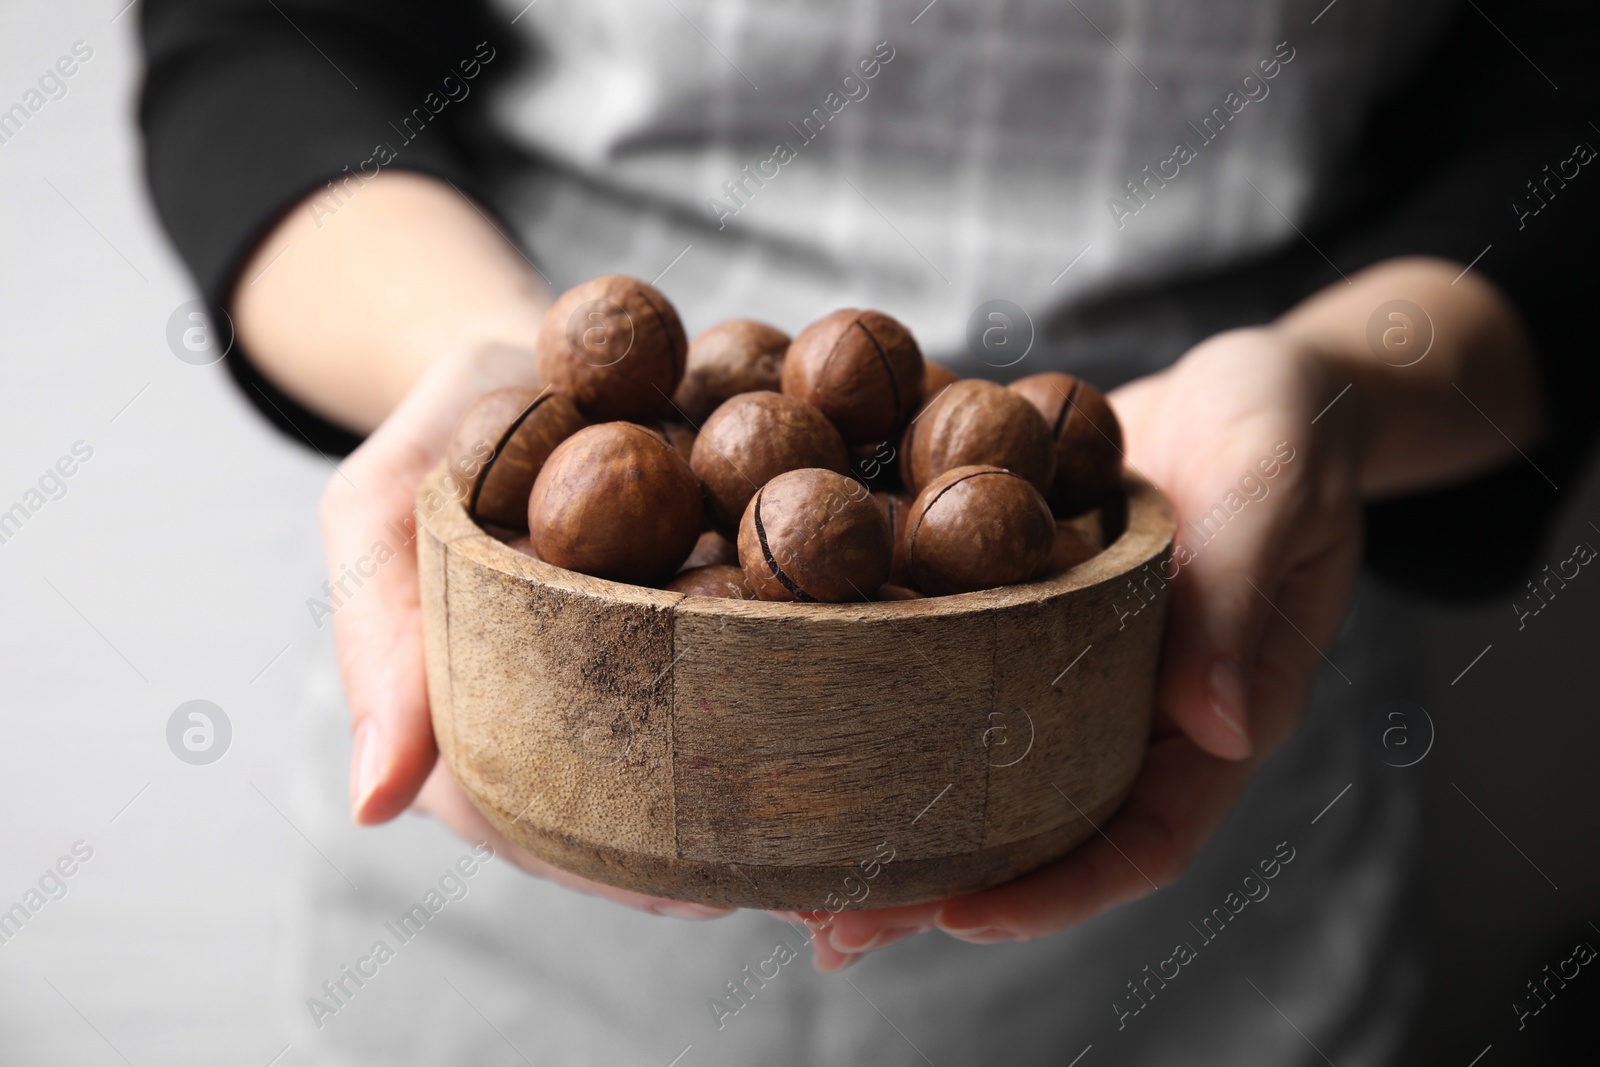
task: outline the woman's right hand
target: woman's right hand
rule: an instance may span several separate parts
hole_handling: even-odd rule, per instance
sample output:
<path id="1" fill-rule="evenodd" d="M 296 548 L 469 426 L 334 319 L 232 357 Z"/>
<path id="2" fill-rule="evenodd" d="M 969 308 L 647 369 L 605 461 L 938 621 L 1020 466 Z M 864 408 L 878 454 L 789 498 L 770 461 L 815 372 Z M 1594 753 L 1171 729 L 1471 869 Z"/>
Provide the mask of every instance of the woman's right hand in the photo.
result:
<path id="1" fill-rule="evenodd" d="M 499 386 L 536 384 L 531 351 L 495 345 L 436 359 L 386 420 L 339 466 L 322 497 L 321 519 L 330 576 L 338 594 L 332 620 L 338 663 L 352 717 L 353 736 L 350 787 L 352 818 L 360 826 L 385 822 L 411 806 L 428 813 L 467 840 L 488 842 L 525 872 L 641 910 L 684 918 L 712 918 L 728 911 L 662 899 L 595 883 L 553 867 L 503 837 L 476 808 L 437 755 L 425 676 L 416 547 L 416 495 L 423 480 L 442 458 L 460 414 L 481 394 Z"/>
<path id="2" fill-rule="evenodd" d="M 550 302 L 549 287 L 483 210 L 448 183 L 419 173 L 390 169 L 375 178 L 344 177 L 336 199 L 320 189 L 281 218 L 240 270 L 230 304 L 239 339 L 261 371 L 284 391 L 323 418 L 371 435 L 338 468 L 322 497 L 321 520 L 331 581 L 338 592 L 332 627 L 354 733 L 350 794 L 353 820 L 359 825 L 381 824 L 412 806 L 428 812 L 466 839 L 488 842 L 527 872 L 643 910 L 698 918 L 725 913 L 597 885 L 553 868 L 498 835 L 438 760 L 427 697 L 415 544 L 415 498 L 423 479 L 442 458 L 460 415 L 481 394 L 498 386 L 534 384 L 537 378 L 529 345 Z"/>

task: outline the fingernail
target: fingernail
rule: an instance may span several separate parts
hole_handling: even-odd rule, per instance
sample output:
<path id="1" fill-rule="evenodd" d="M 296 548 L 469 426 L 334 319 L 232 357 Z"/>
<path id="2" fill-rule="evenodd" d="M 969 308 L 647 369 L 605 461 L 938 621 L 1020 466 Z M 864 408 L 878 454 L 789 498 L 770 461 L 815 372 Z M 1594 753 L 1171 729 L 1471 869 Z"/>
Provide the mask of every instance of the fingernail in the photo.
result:
<path id="1" fill-rule="evenodd" d="M 718 918 L 729 914 L 729 909 L 718 908 L 680 901 L 662 901 L 651 905 L 650 909 L 652 913 L 662 916 L 697 921 Z"/>
<path id="2" fill-rule="evenodd" d="M 989 944 L 998 943 L 1014 939 L 1014 935 L 1010 931 L 997 927 L 984 927 L 975 929 L 961 930 L 944 928 L 944 932 L 951 936 L 968 943 L 979 944 Z"/>
<path id="3" fill-rule="evenodd" d="M 1211 706 L 1213 711 L 1241 740 L 1245 747 L 1244 755 L 1249 755 L 1252 746 L 1246 723 L 1247 699 L 1242 669 L 1236 660 L 1227 656 L 1222 656 L 1213 661 L 1208 680 L 1211 692 Z"/>
<path id="4" fill-rule="evenodd" d="M 896 932 L 898 928 L 882 928 L 863 939 L 862 932 L 836 928 L 831 931 L 829 938 L 832 947 L 841 952 L 859 953 L 869 951 L 881 945 L 889 935 Z"/>
<path id="5" fill-rule="evenodd" d="M 352 754 L 352 818 L 359 824 L 367 804 L 378 786 L 382 759 L 381 741 L 375 719 L 369 716 L 363 719 L 357 728 L 353 741 Z"/>
<path id="6" fill-rule="evenodd" d="M 814 942 L 828 938 L 832 928 L 828 921 L 813 921 L 807 920 L 802 922 L 802 927 L 805 931 L 808 939 Z"/>

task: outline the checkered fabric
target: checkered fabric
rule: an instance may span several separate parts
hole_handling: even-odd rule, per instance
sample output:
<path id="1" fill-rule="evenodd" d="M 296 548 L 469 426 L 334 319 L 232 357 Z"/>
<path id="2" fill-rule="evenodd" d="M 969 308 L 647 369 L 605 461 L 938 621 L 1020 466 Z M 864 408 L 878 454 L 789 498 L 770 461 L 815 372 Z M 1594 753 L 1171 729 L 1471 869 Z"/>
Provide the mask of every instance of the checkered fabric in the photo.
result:
<path id="1" fill-rule="evenodd" d="M 1374 98 L 1439 29 L 1452 0 L 1401 3 L 1345 0 L 1338 18 L 1319 17 L 1327 0 L 1241 0 L 1203 4 L 1173 0 L 913 0 L 909 3 L 721 0 L 503 0 L 499 7 L 529 39 L 535 60 L 499 94 L 495 125 L 540 161 L 502 190 L 540 267 L 558 287 L 610 269 L 662 278 L 693 330 L 730 315 L 754 315 L 793 331 L 836 305 L 878 306 L 908 321 L 930 354 L 967 365 L 967 320 L 984 300 L 1009 299 L 1043 325 L 1075 301 L 1212 269 L 1291 241 L 1334 191 L 1330 177 Z M 1037 358 L 1016 372 L 1047 368 Z"/>

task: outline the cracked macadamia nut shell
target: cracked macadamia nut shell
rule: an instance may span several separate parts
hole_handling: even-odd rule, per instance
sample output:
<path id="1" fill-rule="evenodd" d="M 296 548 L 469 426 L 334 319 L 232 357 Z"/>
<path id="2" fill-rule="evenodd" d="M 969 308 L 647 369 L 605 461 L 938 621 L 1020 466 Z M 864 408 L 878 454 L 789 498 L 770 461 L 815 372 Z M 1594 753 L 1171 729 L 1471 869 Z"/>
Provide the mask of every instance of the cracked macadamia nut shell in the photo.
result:
<path id="1" fill-rule="evenodd" d="M 752 497 L 741 522 L 738 538 L 740 561 L 752 592 L 761 600 L 841 602 L 867 600 L 887 582 L 892 555 L 890 531 L 882 508 L 858 482 L 836 472 L 820 469 L 802 469 L 776 476 Z"/>
<path id="2" fill-rule="evenodd" d="M 924 405 L 939 395 L 944 389 L 960 380 L 960 376 L 944 365 L 933 361 L 925 361 L 922 400 Z"/>
<path id="3" fill-rule="evenodd" d="M 921 398 L 924 372 L 922 353 L 909 331 L 895 319 L 878 311 L 842 308 L 810 324 L 796 336 L 785 357 L 782 374 L 782 391 L 816 406 L 835 424 L 848 446 L 888 440 L 914 412 Z"/>
<path id="4" fill-rule="evenodd" d="M 543 381 L 570 396 L 584 414 L 598 422 L 614 420 L 640 421 L 670 410 L 668 402 L 684 374 L 687 348 L 686 334 L 674 307 L 659 290 L 644 281 L 621 275 L 607 275 L 582 283 L 564 292 L 546 313 L 538 337 L 536 362 Z"/>
<path id="5" fill-rule="evenodd" d="M 737 547 L 730 539 L 715 531 L 707 530 L 701 533 L 689 555 L 684 561 L 681 570 L 686 570 L 720 564 L 738 566 L 738 558 Z"/>
<path id="6" fill-rule="evenodd" d="M 694 338 L 688 346 L 686 371 L 673 397 L 679 416 L 697 424 L 733 396 L 748 392 L 780 390 L 782 364 L 791 339 L 787 334 L 767 324 L 753 320 L 735 319 L 712 326 Z"/>
<path id="7" fill-rule="evenodd" d="M 690 596 L 751 600 L 755 598 L 740 567 L 726 564 L 714 564 L 681 571 L 663 587 L 666 591 L 677 592 Z"/>
<path id="8" fill-rule="evenodd" d="M 1095 507 L 1115 495 L 1120 488 L 1123 440 L 1119 421 L 1101 391 L 1081 379 L 1064 373 L 1049 372 L 1018 379 L 1008 387 L 1035 406 L 1051 430 L 1056 452 L 1056 471 L 1047 495 L 1054 512 L 1063 517 L 1076 515 Z"/>
<path id="9" fill-rule="evenodd" d="M 508 387 L 485 393 L 467 409 L 456 429 L 449 450 L 450 468 L 463 477 L 467 486 L 466 507 L 476 521 L 518 531 L 526 529 L 528 499 L 535 480 L 547 457 L 561 442 L 589 424 L 568 397 L 547 389 Z"/>
<path id="10" fill-rule="evenodd" d="M 913 499 L 910 495 L 896 492 L 875 492 L 871 495 L 883 510 L 890 529 L 893 548 L 891 574 L 888 582 L 894 586 L 908 587 L 912 585 L 905 559 L 905 533 Z"/>
<path id="11" fill-rule="evenodd" d="M 670 420 L 652 420 L 641 425 L 662 437 L 680 453 L 686 460 L 690 458 L 697 433 L 692 427 Z"/>
<path id="12" fill-rule="evenodd" d="M 1075 567 L 1097 555 L 1102 549 L 1084 529 L 1070 520 L 1061 520 L 1056 523 L 1056 528 L 1052 556 L 1052 573 L 1060 573 Z"/>
<path id="13" fill-rule="evenodd" d="M 529 535 L 524 533 L 506 542 L 508 546 L 522 554 L 534 559 L 538 558 L 537 551 L 533 546 Z"/>
<path id="14" fill-rule="evenodd" d="M 992 465 L 1010 470 L 1029 481 L 1042 493 L 1050 488 L 1055 471 L 1056 455 L 1049 428 L 1033 405 L 1020 395 L 985 379 L 966 379 L 951 384 L 923 410 L 908 427 L 902 440 L 902 473 L 908 489 L 915 494 L 947 470 L 970 465 Z"/>
<path id="15" fill-rule="evenodd" d="M 915 587 L 930 596 L 949 595 L 1036 580 L 1050 573 L 1057 526 L 1043 497 L 1031 483 L 1012 472 L 993 466 L 974 465 L 956 468 L 939 475 L 918 495 L 907 518 L 905 560 Z"/>
<path id="16" fill-rule="evenodd" d="M 779 474 L 803 468 L 822 468 L 843 474 L 849 471 L 849 457 L 838 432 L 820 411 L 799 399 L 768 391 L 739 394 L 721 405 L 704 423 L 692 449 L 691 466 L 702 483 L 712 528 L 735 537 L 747 504 L 757 490 Z"/>
<path id="17" fill-rule="evenodd" d="M 692 550 L 701 531 L 702 506 L 699 485 L 686 460 L 659 435 L 633 423 L 615 422 L 592 426 L 578 432 L 553 451 L 533 487 L 527 510 L 531 542 L 541 560 L 559 567 L 617 581 L 648 585 L 670 577 Z"/>

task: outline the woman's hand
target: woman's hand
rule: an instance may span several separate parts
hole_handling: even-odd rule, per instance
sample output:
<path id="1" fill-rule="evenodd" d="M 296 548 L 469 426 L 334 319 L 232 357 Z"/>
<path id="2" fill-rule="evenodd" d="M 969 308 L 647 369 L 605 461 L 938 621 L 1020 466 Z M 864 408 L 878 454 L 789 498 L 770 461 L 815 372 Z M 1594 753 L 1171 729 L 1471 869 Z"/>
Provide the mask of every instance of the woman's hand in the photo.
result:
<path id="1" fill-rule="evenodd" d="M 1037 872 L 989 890 L 929 905 L 838 914 L 815 941 L 818 967 L 835 971 L 862 953 L 930 928 L 976 943 L 1044 937 L 1174 881 L 1221 824 L 1256 769 L 1295 729 L 1344 612 L 1360 559 L 1362 497 L 1442 484 L 1490 468 L 1535 443 L 1544 429 L 1538 383 L 1523 330 L 1512 308 L 1492 285 L 1447 260 L 1408 258 L 1383 262 L 1318 292 L 1270 327 L 1227 332 L 1199 344 L 1167 371 L 1133 383 L 1110 397 L 1125 430 L 1127 464 L 1166 490 L 1180 519 L 1151 747 L 1126 804 L 1079 849 Z"/>
<path id="2" fill-rule="evenodd" d="M 978 944 L 1052 934 L 1173 881 L 1222 822 L 1258 765 L 1296 728 L 1325 647 L 1338 628 L 1357 570 L 1360 548 L 1356 437 L 1347 418 L 1313 418 L 1342 385 L 1310 351 L 1269 328 L 1225 333 L 1200 344 L 1170 369 L 1117 391 L 1110 398 L 1124 427 L 1127 465 L 1167 491 L 1180 519 L 1152 745 L 1126 804 L 1099 832 L 1059 862 L 999 887 L 936 904 L 838 914 L 827 936 L 816 938 L 819 967 L 836 970 L 863 952 L 933 927 Z M 1209 521 L 1210 537 L 1196 524 Z"/>
<path id="3" fill-rule="evenodd" d="M 321 512 L 325 547 L 332 581 L 345 583 L 332 619 L 338 662 L 352 716 L 354 737 L 351 768 L 351 818 L 363 825 L 385 822 L 415 803 L 468 841 L 484 840 L 526 872 L 642 910 L 688 918 L 716 917 L 727 911 L 661 899 L 594 883 L 552 867 L 500 835 L 473 805 L 437 757 L 424 670 L 417 563 L 414 545 L 416 492 L 423 479 L 440 460 L 461 412 L 480 394 L 498 386 L 535 383 L 531 351 L 491 345 L 437 359 L 379 428 L 340 466 L 324 493 Z M 358 586 L 347 577 L 361 560 L 377 561 L 375 572 Z"/>
<path id="4" fill-rule="evenodd" d="M 349 178 L 337 213 L 315 210 L 311 199 L 286 214 L 242 269 L 231 303 L 241 342 L 264 374 L 303 405 L 332 421 L 371 434 L 331 478 L 322 503 L 322 525 L 331 581 L 338 591 L 332 626 L 354 732 L 351 784 L 352 818 L 362 826 L 385 822 L 415 803 L 468 840 L 485 840 L 527 872 L 644 910 L 697 918 L 727 913 L 597 885 L 556 870 L 497 835 L 437 760 L 425 682 L 413 513 L 417 487 L 443 455 L 459 416 L 476 397 L 494 387 L 534 382 L 533 358 L 525 346 L 536 334 L 550 296 L 547 286 L 483 211 L 444 182 L 400 170 L 369 180 Z"/>

